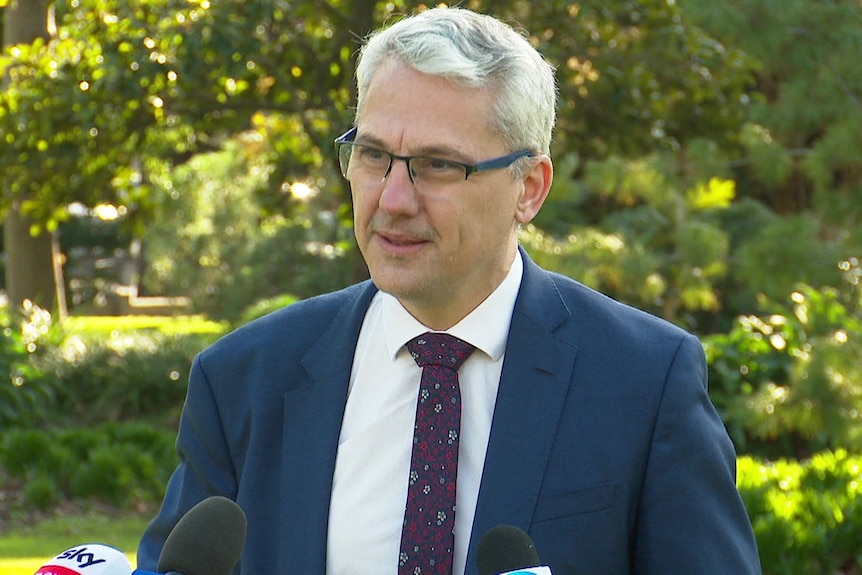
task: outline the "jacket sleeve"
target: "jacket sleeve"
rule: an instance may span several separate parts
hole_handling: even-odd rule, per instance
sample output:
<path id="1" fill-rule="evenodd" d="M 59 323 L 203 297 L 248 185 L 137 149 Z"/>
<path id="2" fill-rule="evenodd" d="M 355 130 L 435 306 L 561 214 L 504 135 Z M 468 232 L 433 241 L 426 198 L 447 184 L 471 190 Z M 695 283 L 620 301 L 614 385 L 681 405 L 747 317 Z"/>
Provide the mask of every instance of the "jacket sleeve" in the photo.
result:
<path id="1" fill-rule="evenodd" d="M 661 575 L 697 573 L 701 575 L 760 574 L 761 569 L 750 521 L 736 487 L 736 457 L 734 448 L 722 423 L 707 394 L 706 367 L 702 346 L 692 335 L 682 340 L 668 372 L 653 434 L 636 527 L 634 572 L 638 575 Z"/>
<path id="2" fill-rule="evenodd" d="M 232 461 L 219 412 L 209 381 L 204 371 L 199 353 L 192 366 L 187 396 L 180 422 L 176 445 L 180 461 L 168 483 L 165 497 L 159 512 L 146 529 L 138 546 L 137 559 L 139 569 L 155 571 L 164 542 L 180 518 L 192 507 L 207 497 L 219 495 L 232 499 L 236 498 L 237 486 L 235 468 Z"/>

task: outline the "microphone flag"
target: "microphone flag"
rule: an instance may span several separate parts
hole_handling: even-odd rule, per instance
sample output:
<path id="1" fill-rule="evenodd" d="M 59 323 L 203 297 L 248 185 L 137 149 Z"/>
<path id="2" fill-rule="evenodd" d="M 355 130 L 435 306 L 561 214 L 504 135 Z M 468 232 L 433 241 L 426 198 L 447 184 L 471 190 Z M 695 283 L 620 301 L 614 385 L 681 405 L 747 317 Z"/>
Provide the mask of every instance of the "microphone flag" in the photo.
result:
<path id="1" fill-rule="evenodd" d="M 89 543 L 72 547 L 59 554 L 38 569 L 34 575 L 131 575 L 132 567 L 125 555 L 116 548 L 103 544 Z"/>

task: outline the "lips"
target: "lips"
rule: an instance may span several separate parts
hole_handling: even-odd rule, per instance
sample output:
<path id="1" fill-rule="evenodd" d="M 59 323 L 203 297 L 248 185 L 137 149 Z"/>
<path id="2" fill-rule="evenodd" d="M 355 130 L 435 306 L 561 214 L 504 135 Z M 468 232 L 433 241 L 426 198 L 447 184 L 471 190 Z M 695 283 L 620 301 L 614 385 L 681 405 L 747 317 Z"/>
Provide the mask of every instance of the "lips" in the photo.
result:
<path id="1" fill-rule="evenodd" d="M 411 255 L 417 252 L 429 242 L 422 237 L 410 234 L 388 231 L 375 231 L 380 246 L 384 252 L 391 255 L 402 256 Z"/>
<path id="2" fill-rule="evenodd" d="M 377 235 L 384 241 L 396 245 L 413 245 L 423 243 L 426 241 L 418 237 L 401 234 L 384 232 L 377 232 Z"/>

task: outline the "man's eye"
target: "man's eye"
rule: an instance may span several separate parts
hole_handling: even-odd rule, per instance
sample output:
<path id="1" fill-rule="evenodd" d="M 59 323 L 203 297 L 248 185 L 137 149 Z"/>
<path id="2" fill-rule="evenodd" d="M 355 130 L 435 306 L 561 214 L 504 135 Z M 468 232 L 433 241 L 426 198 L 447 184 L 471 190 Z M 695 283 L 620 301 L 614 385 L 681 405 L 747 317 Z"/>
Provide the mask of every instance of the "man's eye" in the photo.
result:
<path id="1" fill-rule="evenodd" d="M 433 172 L 463 172 L 464 168 L 460 164 L 442 159 L 429 157 L 418 157 L 413 160 L 421 169 Z"/>
<path id="2" fill-rule="evenodd" d="M 388 154 L 380 150 L 363 146 L 356 146 L 354 151 L 358 156 L 361 161 L 372 163 L 377 163 L 388 162 Z"/>

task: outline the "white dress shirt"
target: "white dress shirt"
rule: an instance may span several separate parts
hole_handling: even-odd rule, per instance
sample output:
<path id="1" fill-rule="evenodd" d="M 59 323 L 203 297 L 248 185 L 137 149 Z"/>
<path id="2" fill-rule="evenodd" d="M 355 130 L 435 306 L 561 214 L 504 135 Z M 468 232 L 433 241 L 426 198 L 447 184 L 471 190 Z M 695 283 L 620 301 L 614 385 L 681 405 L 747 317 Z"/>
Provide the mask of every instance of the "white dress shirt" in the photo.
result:
<path id="1" fill-rule="evenodd" d="M 397 575 L 401 531 L 406 503 L 414 421 L 421 370 L 404 346 L 408 341 L 429 330 L 409 314 L 393 296 L 379 291 L 373 299 L 364 319 L 356 347 L 347 400 L 339 441 L 330 507 L 327 547 L 326 575 Z M 475 346 L 476 350 L 458 371 L 462 398 L 462 412 L 458 467 L 453 575 L 463 574 L 511 318 L 523 271 L 520 253 L 503 282 L 482 304 L 447 332 Z"/>

